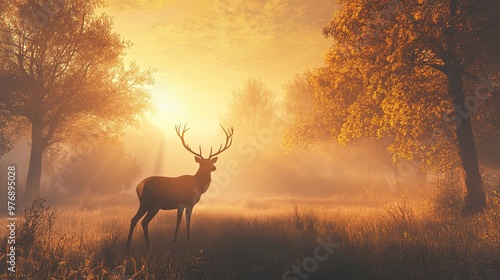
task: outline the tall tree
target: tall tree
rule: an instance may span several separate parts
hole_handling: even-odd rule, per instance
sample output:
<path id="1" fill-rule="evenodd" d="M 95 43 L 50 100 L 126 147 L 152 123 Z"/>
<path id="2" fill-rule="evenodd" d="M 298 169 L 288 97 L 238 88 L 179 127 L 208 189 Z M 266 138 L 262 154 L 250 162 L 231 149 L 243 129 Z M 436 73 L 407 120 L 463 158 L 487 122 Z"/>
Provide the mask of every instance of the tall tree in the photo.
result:
<path id="1" fill-rule="evenodd" d="M 326 148 L 328 157 L 337 161 L 359 157 L 364 157 L 368 175 L 374 162 L 383 163 L 397 172 L 398 166 L 391 161 L 391 156 L 387 150 L 390 144 L 395 145 L 394 136 L 387 133 L 381 134 L 381 126 L 377 125 L 380 113 L 375 113 L 383 109 L 364 94 L 362 81 L 350 72 L 343 60 L 347 57 L 343 55 L 330 57 L 329 66 L 298 74 L 290 82 L 285 85 L 285 97 L 284 108 L 287 124 L 283 140 L 284 148 L 293 149 L 320 145 L 322 151 Z M 399 185 L 394 176 L 387 182 L 391 189 L 395 191 L 399 189 Z M 364 110 L 359 110 L 357 106 L 364 106 Z M 350 145 L 337 145 L 339 143 Z"/>
<path id="2" fill-rule="evenodd" d="M 475 212 L 485 207 L 485 198 L 482 181 L 479 171 L 476 149 L 473 134 L 468 99 L 464 89 L 464 76 L 482 82 L 481 75 L 498 73 L 500 54 L 500 26 L 499 18 L 500 2 L 495 0 L 419 0 L 403 1 L 391 0 L 373 1 L 355 0 L 351 1 L 340 0 L 342 7 L 334 14 L 328 26 L 324 30 L 324 34 L 335 39 L 335 44 L 331 48 L 327 62 L 328 67 L 343 60 L 347 63 L 343 76 L 356 76 L 355 84 L 361 78 L 363 94 L 356 94 L 358 100 L 349 106 L 351 113 L 345 124 L 352 126 L 351 132 L 361 131 L 374 125 L 388 127 L 396 125 L 403 127 L 408 135 L 422 135 L 432 122 L 426 126 L 425 122 L 415 126 L 411 119 L 401 117 L 415 114 L 412 119 L 418 119 L 418 115 L 428 115 L 428 120 L 443 118 L 440 111 L 451 109 L 454 113 L 455 127 L 454 131 L 459 161 L 463 167 L 467 192 L 465 208 L 466 212 Z M 377 108 L 369 119 L 359 117 L 368 115 L 354 112 L 368 110 Z M 487 97 L 476 96 L 478 102 Z M 395 108 L 397 112 L 390 113 L 389 108 Z M 447 95 L 442 95 L 441 91 L 446 91 Z M 406 114 L 397 115 L 398 111 Z"/>
<path id="3" fill-rule="evenodd" d="M 257 134 L 260 129 L 269 127 L 270 123 L 276 116 L 276 103 L 274 94 L 259 78 L 250 78 L 244 82 L 243 87 L 238 89 L 233 92 L 233 98 L 229 106 L 229 112 L 222 118 L 229 123 L 230 123 L 239 131 L 240 135 L 249 136 L 253 136 Z"/>
<path id="4" fill-rule="evenodd" d="M 135 63 L 126 68 L 123 61 L 126 49 L 131 44 L 112 31 L 112 20 L 105 14 L 97 15 L 95 10 L 105 3 L 100 0 L 52 1 L 13 0 L 5 7 L 0 20 L 0 53 L 3 66 L 0 79 L 8 84 L 19 85 L 10 90 L 2 90 L 0 97 L 0 107 L 27 124 L 31 140 L 31 150 L 25 195 L 29 197 L 39 192 L 42 167 L 42 157 L 49 148 L 61 143 L 76 142 L 94 137 L 115 135 L 128 125 L 136 122 L 141 114 L 150 107 L 150 96 L 143 86 L 151 82 L 151 70 L 141 71 Z"/>
<path id="5" fill-rule="evenodd" d="M 300 74 L 296 74 L 292 80 L 285 84 L 284 88 L 285 96 L 283 105 L 284 113 L 284 117 L 287 122 L 283 139 L 283 146 L 288 149 L 293 149 L 299 147 L 306 147 L 312 142 L 329 140 L 334 130 L 340 130 L 341 123 L 337 118 L 342 112 L 338 110 L 332 110 L 335 103 L 330 99 L 322 98 L 323 94 L 323 89 L 328 90 L 328 87 L 322 87 L 315 85 L 314 73 L 310 70 Z"/>

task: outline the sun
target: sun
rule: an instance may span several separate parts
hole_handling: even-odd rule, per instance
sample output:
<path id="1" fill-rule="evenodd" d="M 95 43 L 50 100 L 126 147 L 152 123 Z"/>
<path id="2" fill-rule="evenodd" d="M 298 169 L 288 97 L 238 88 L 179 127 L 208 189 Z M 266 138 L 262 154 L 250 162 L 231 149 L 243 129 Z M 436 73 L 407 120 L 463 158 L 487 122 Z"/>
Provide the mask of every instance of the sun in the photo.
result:
<path id="1" fill-rule="evenodd" d="M 174 124 L 188 122 L 192 120 L 192 113 L 190 110 L 189 106 L 185 106 L 184 102 L 178 96 L 179 91 L 172 87 L 162 85 L 161 87 L 155 87 L 150 90 L 152 98 L 153 108 L 152 113 L 148 115 L 148 119 L 156 126 L 161 127 L 159 128 L 173 127 Z"/>
<path id="2" fill-rule="evenodd" d="M 187 124 L 187 126 L 193 128 L 194 131 L 190 132 L 193 136 L 206 138 L 208 136 L 216 133 L 219 128 L 219 123 L 217 111 L 211 115 L 206 114 L 202 109 L 205 105 L 199 99 L 185 93 L 186 92 L 173 86 L 158 85 L 149 89 L 152 97 L 153 109 L 151 113 L 147 115 L 147 120 L 157 127 L 163 130 L 166 135 L 171 135 L 175 125 L 182 124 Z"/>

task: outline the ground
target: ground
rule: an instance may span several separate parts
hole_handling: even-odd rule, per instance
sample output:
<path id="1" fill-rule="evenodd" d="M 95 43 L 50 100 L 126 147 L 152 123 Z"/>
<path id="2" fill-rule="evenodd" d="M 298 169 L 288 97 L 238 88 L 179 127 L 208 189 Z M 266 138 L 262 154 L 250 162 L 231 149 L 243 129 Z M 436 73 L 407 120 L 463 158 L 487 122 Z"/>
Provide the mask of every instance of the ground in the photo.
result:
<path id="1" fill-rule="evenodd" d="M 476 216 L 437 215 L 432 204 L 427 198 L 411 199 L 405 196 L 373 200 L 368 203 L 364 198 L 338 197 L 311 199 L 277 198 L 246 201 L 233 205 L 207 205 L 194 210 L 191 230 L 192 240 L 187 242 L 184 219 L 177 243 L 172 242 L 176 217 L 175 211 L 161 211 L 150 224 L 151 249 L 146 248 L 140 224 L 136 227 L 130 249 L 125 248 L 130 219 L 135 213 L 138 202 L 129 197 L 117 204 L 105 206 L 94 205 L 86 209 L 83 204 L 40 212 L 38 229 L 32 232 L 33 244 L 23 244 L 22 238 L 29 238 L 28 229 L 18 226 L 17 239 L 19 246 L 16 271 L 16 279 L 295 279 L 500 279 L 500 210 L 494 207 Z M 5 268 L 6 242 L 2 242 L 0 271 L 6 279 L 9 274 Z M 49 226 L 47 214 L 56 210 L 57 217 Z M 2 227 L 0 236 L 7 238 L 7 229 Z"/>

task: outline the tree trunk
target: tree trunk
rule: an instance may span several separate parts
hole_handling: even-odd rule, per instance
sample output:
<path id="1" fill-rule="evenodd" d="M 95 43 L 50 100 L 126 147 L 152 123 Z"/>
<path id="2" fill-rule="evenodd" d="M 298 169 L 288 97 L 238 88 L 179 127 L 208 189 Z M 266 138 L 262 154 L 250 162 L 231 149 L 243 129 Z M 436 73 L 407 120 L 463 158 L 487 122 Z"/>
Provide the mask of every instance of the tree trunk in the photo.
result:
<path id="1" fill-rule="evenodd" d="M 473 135 L 471 120 L 467 106 L 462 82 L 463 70 L 455 69 L 449 71 L 447 75 L 448 83 L 448 92 L 453 99 L 456 116 L 456 138 L 459 155 L 465 175 L 466 195 L 465 200 L 464 213 L 474 213 L 480 211 L 486 206 L 485 195 L 479 169 L 475 143 Z"/>
<path id="2" fill-rule="evenodd" d="M 41 125 L 33 123 L 32 126 L 32 133 L 31 138 L 32 142 L 30 156 L 29 167 L 27 177 L 25 193 L 25 197 L 26 201 L 30 200 L 36 195 L 40 192 L 40 188 L 42 165 L 42 159 L 45 146 L 43 142 Z"/>

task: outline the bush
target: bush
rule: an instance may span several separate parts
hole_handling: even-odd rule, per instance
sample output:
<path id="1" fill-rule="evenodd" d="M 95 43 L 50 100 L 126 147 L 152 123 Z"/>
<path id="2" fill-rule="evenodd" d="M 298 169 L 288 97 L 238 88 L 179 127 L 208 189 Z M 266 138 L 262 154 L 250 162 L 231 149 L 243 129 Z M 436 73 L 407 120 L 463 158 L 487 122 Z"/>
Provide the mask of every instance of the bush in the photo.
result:
<path id="1" fill-rule="evenodd" d="M 48 234 L 48 239 L 50 239 L 51 231 L 53 227 L 55 221 L 57 217 L 57 213 L 54 211 L 50 211 L 49 207 L 45 205 L 46 199 L 39 196 L 32 201 L 30 206 L 24 209 L 24 213 L 22 215 L 22 222 L 20 226 L 20 237 L 21 247 L 28 250 L 32 247 L 40 234 L 44 230 L 46 230 Z"/>
<path id="2" fill-rule="evenodd" d="M 437 183 L 437 191 L 434 197 L 434 202 L 435 210 L 438 215 L 459 215 L 464 205 L 463 191 L 461 191 L 459 185 L 459 181 L 457 178 L 450 175 L 448 175 L 441 179 Z"/>

